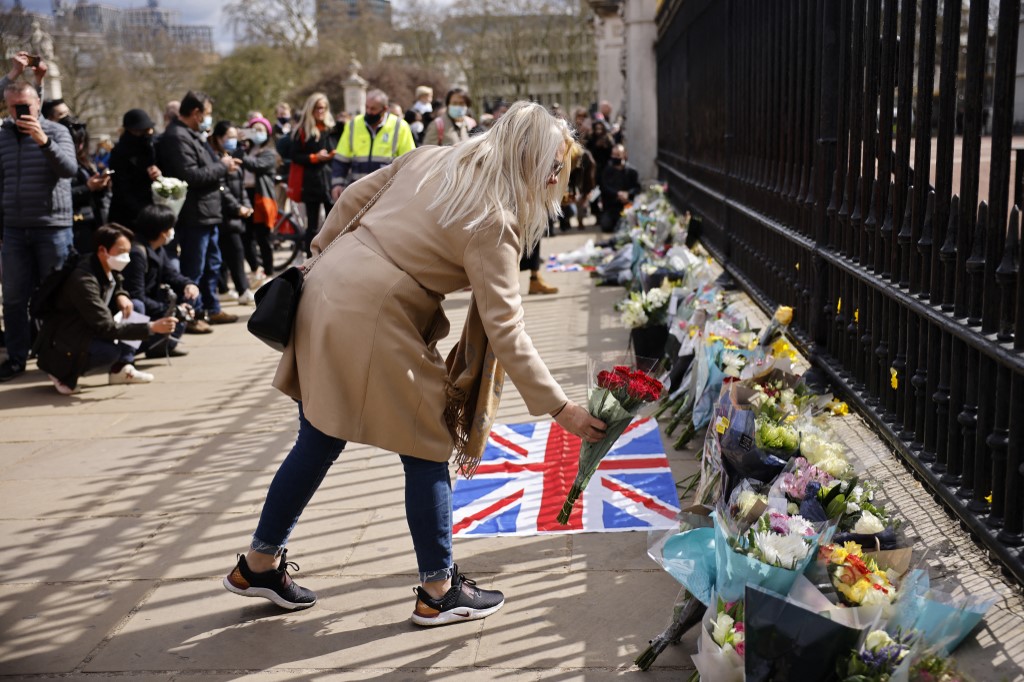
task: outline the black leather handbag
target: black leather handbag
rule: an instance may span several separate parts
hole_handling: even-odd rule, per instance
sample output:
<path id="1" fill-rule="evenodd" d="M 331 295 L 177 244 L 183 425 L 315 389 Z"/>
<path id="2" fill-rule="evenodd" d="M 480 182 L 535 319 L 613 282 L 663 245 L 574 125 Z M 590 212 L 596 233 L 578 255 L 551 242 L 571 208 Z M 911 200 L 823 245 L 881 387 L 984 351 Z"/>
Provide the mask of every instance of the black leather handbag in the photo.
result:
<path id="1" fill-rule="evenodd" d="M 312 260 L 300 267 L 292 266 L 259 288 L 254 295 L 256 307 L 247 323 L 248 331 L 275 350 L 282 352 L 291 340 L 294 321 L 298 307 L 305 277 L 322 255 L 345 234 L 353 229 L 364 214 L 393 182 L 395 174 L 388 181 L 367 204 L 362 207 L 345 228 Z"/>
<path id="2" fill-rule="evenodd" d="M 259 288 L 254 295 L 256 307 L 247 323 L 248 331 L 275 350 L 282 352 L 290 341 L 293 324 L 301 293 L 304 277 L 302 269 L 293 266 L 288 268 L 279 275 Z"/>

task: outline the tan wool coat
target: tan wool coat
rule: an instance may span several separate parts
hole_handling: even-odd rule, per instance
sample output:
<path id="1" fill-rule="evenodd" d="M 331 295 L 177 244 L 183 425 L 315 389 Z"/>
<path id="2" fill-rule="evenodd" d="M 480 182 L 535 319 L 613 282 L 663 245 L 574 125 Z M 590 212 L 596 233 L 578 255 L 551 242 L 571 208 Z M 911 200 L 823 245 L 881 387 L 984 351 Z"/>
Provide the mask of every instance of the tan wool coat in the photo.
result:
<path id="1" fill-rule="evenodd" d="M 443 416 L 446 403 L 446 367 L 436 345 L 450 330 L 441 306 L 445 296 L 471 285 L 486 333 L 497 358 L 521 394 L 531 414 L 541 415 L 558 409 L 567 399 L 536 351 L 524 328 L 519 278 L 520 230 L 513 219 L 511 229 L 502 229 L 499 215 L 470 232 L 458 226 L 440 227 L 438 210 L 426 210 L 436 192 L 436 181 L 415 192 L 423 176 L 453 151 L 451 147 L 423 147 L 349 186 L 331 211 L 313 245 L 315 252 L 325 248 L 393 174 L 395 180 L 353 230 L 328 249 L 308 272 L 293 329 L 292 342 L 285 348 L 273 384 L 284 393 L 303 402 L 304 416 L 319 430 L 331 436 L 429 460 L 447 461 L 454 447 Z"/>

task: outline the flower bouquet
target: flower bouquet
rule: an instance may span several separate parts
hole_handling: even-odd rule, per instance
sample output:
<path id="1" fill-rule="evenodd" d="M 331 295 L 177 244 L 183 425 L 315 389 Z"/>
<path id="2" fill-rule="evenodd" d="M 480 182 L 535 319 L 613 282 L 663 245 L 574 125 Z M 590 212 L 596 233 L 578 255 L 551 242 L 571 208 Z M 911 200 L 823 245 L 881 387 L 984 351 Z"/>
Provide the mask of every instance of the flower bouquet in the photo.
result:
<path id="1" fill-rule="evenodd" d="M 860 545 L 854 542 L 848 542 L 843 545 L 834 544 L 824 545 L 819 549 L 819 559 L 824 563 L 830 579 L 840 598 L 841 602 L 849 606 L 886 606 L 893 603 L 897 596 L 897 589 L 894 583 L 896 577 L 894 572 L 882 570 L 874 558 L 865 555 Z"/>
<path id="2" fill-rule="evenodd" d="M 893 638 L 884 630 L 873 630 L 867 634 L 864 642 L 844 660 L 840 661 L 837 667 L 838 678 L 843 682 L 888 682 L 894 675 L 899 667 L 909 668 L 909 661 L 907 657 L 911 650 L 911 637 L 898 634 Z M 906 665 L 902 663 L 907 659 Z"/>
<path id="3" fill-rule="evenodd" d="M 582 442 L 577 474 L 557 519 L 563 525 L 567 525 L 575 503 L 579 498 L 602 459 L 626 429 L 642 406 L 657 401 L 663 388 L 661 383 L 643 371 L 623 365 L 618 365 L 609 370 L 601 370 L 596 373 L 596 386 L 591 389 L 588 400 L 588 410 L 595 417 L 607 423 L 606 436 L 597 443 Z"/>
<path id="4" fill-rule="evenodd" d="M 154 203 L 166 205 L 174 210 L 176 217 L 180 212 L 185 202 L 188 186 L 185 181 L 175 178 L 163 176 L 154 181 L 151 186 Z"/>
<path id="5" fill-rule="evenodd" d="M 756 585 L 746 585 L 744 600 L 745 682 L 766 682 L 774 680 L 833 680 L 837 662 L 857 646 L 863 632 L 858 628 L 833 621 L 804 604 Z"/>
<path id="6" fill-rule="evenodd" d="M 691 680 L 704 680 L 718 682 L 742 682 L 744 675 L 744 652 L 745 648 L 744 621 L 744 606 L 742 601 L 726 602 L 715 595 L 712 599 L 715 609 L 708 609 L 702 623 L 701 635 L 698 641 L 698 653 L 692 657 L 696 670 Z"/>

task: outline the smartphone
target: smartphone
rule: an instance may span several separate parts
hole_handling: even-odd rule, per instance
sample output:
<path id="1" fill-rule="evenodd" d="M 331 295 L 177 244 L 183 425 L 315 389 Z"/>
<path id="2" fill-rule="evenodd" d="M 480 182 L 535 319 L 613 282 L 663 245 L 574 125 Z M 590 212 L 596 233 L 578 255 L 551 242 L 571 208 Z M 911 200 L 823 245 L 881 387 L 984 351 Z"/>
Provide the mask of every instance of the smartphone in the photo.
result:
<path id="1" fill-rule="evenodd" d="M 30 108 L 28 104 L 15 104 L 15 116 L 16 120 L 20 120 L 24 116 L 30 116 Z"/>
<path id="2" fill-rule="evenodd" d="M 38 55 L 29 55 L 27 59 L 28 59 L 28 67 L 33 68 L 38 67 L 41 61 L 41 57 Z"/>
<path id="3" fill-rule="evenodd" d="M 106 169 L 103 171 L 103 175 L 108 176 L 114 175 L 116 171 L 110 169 Z"/>

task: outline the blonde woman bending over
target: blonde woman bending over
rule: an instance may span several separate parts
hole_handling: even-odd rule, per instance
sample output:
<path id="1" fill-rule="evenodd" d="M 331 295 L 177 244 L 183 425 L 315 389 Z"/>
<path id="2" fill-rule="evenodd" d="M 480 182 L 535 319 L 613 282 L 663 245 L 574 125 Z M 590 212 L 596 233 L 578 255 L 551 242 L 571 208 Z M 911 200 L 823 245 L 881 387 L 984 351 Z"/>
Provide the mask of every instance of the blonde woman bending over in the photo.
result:
<path id="1" fill-rule="evenodd" d="M 549 414 L 565 429 L 592 443 L 601 437 L 606 426 L 564 395 L 524 330 L 518 260 L 538 241 L 557 212 L 570 175 L 565 155 L 574 143 L 567 126 L 536 103 L 516 103 L 488 132 L 453 147 L 422 147 L 349 186 L 325 222 L 312 250 L 323 252 L 357 213 L 385 188 L 352 231 L 345 233 L 308 272 L 291 339 L 277 369 L 273 385 L 298 402 L 298 439 L 273 479 L 249 550 L 224 580 L 226 589 L 245 596 L 264 597 L 289 610 L 313 606 L 317 595 L 290 580 L 285 545 L 305 506 L 349 440 L 399 453 L 404 467 L 406 516 L 414 545 L 419 581 L 412 621 L 430 627 L 486 617 L 504 605 L 502 592 L 481 589 L 459 572 L 452 555 L 452 500 L 448 461 L 455 443 L 445 420 L 447 371 L 435 344 L 450 331 L 441 304 L 444 296 L 471 286 L 482 326 L 495 356 L 519 390 L 532 415 Z"/>

